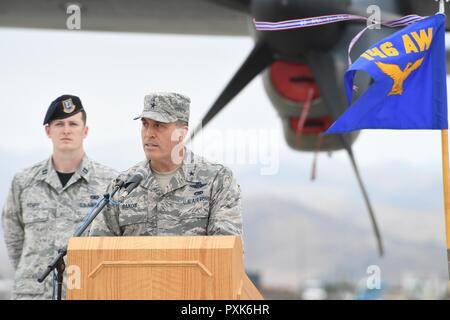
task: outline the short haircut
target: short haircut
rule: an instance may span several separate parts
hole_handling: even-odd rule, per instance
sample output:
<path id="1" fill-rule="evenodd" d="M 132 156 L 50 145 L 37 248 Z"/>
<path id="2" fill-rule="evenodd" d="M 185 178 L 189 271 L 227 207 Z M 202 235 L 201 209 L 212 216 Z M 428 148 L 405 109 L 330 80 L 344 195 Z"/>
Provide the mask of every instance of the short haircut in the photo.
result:
<path id="1" fill-rule="evenodd" d="M 181 120 L 177 120 L 175 123 L 177 127 L 188 126 L 188 122 L 183 121 Z"/>
<path id="2" fill-rule="evenodd" d="M 86 125 L 87 119 L 87 115 L 85 111 L 83 110 L 81 111 L 82 115 L 82 120 L 84 124 L 85 125 Z"/>

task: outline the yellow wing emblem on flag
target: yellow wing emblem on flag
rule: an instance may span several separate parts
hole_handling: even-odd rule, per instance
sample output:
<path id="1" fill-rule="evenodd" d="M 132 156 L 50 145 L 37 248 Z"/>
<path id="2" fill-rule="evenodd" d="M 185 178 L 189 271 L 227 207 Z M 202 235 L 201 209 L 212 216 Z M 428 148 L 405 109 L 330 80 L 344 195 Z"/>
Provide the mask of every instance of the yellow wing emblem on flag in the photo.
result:
<path id="1" fill-rule="evenodd" d="M 403 92 L 403 83 L 414 70 L 418 69 L 421 65 L 425 57 L 423 57 L 413 62 L 415 63 L 408 62 L 404 70 L 401 70 L 399 66 L 395 64 L 391 64 L 383 63 L 375 60 L 375 63 L 381 70 L 384 73 L 394 80 L 391 90 L 387 95 L 401 95 Z"/>

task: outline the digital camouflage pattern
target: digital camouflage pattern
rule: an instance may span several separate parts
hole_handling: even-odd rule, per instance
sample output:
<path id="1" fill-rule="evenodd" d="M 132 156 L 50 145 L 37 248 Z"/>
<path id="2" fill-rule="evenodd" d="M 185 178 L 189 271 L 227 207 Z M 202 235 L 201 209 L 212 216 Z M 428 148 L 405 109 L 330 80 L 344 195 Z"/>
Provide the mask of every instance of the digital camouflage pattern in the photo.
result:
<path id="1" fill-rule="evenodd" d="M 38 275 L 43 271 L 55 256 L 59 248 L 66 246 L 67 242 L 90 209 L 101 197 L 106 187 L 117 175 L 112 169 L 97 163 L 84 156 L 80 167 L 63 188 L 50 159 L 41 162 L 15 175 L 2 214 L 2 223 L 6 245 L 10 259 L 15 270 L 15 277 L 12 299 L 51 299 L 52 293 L 51 273 L 42 284 L 37 282 Z"/>
<path id="2" fill-rule="evenodd" d="M 118 204 L 109 204 L 93 222 L 89 235 L 94 236 L 157 236 L 184 235 L 188 236 L 197 235 L 242 235 L 242 213 L 240 189 L 230 170 L 222 165 L 210 163 L 186 150 L 183 163 L 178 169 L 165 190 L 161 188 L 151 171 L 148 161 L 144 161 L 132 167 L 121 175 L 122 179 L 126 180 L 138 170 L 145 170 L 147 176 L 140 183 L 127 197 L 123 198 L 120 192 L 114 197 Z M 113 190 L 114 182 L 108 188 L 108 193 Z"/>
<path id="3" fill-rule="evenodd" d="M 152 93 L 144 97 L 144 108 L 142 113 L 133 119 L 136 120 L 142 118 L 146 118 L 165 123 L 175 122 L 178 120 L 188 123 L 189 121 L 189 114 L 190 100 L 188 97 L 178 93 L 166 92 L 160 92 L 158 93 Z"/>

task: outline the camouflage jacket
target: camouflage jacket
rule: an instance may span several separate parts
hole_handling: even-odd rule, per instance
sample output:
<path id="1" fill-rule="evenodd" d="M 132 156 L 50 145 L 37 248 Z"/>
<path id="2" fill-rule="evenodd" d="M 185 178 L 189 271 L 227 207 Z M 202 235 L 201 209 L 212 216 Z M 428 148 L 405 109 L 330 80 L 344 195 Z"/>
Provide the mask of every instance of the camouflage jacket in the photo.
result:
<path id="1" fill-rule="evenodd" d="M 56 171 L 53 167 L 51 157 L 15 175 L 2 214 L 2 223 L 6 245 L 10 259 L 15 270 L 15 277 L 12 299 L 50 299 L 52 294 L 51 283 L 51 273 L 43 284 L 37 282 L 38 275 L 42 272 L 55 256 L 59 248 L 66 246 L 68 240 L 89 210 L 97 201 L 103 193 L 106 187 L 117 175 L 112 169 L 97 163 L 84 156 L 79 169 L 74 174 L 63 188 Z"/>
<path id="2" fill-rule="evenodd" d="M 135 171 L 143 167 L 147 175 L 129 195 L 116 204 L 109 204 L 93 222 L 89 235 L 93 236 L 182 235 L 242 235 L 242 211 L 240 195 L 240 188 L 229 169 L 219 164 L 212 164 L 200 157 L 195 156 L 192 152 L 186 151 L 183 163 L 178 169 L 170 181 L 166 190 L 162 190 L 152 173 L 149 164 L 146 160 L 134 166 L 120 175 L 125 180 L 133 175 Z M 112 190 L 114 183 L 108 187 L 108 193 Z M 115 199 L 120 200 L 121 196 L 120 191 Z"/>

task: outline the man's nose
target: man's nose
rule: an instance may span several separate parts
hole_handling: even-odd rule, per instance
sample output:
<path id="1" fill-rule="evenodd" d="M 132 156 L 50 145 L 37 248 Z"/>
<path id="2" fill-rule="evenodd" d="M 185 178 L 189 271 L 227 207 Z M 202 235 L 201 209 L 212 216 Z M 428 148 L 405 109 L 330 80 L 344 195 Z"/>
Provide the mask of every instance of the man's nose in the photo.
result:
<path id="1" fill-rule="evenodd" d="M 150 138 L 155 137 L 155 132 L 151 126 L 148 126 L 145 131 L 145 136 L 146 138 Z"/>
<path id="2" fill-rule="evenodd" d="M 67 123 L 67 125 L 64 125 L 63 129 L 63 133 L 66 134 L 70 133 L 70 127 Z"/>

